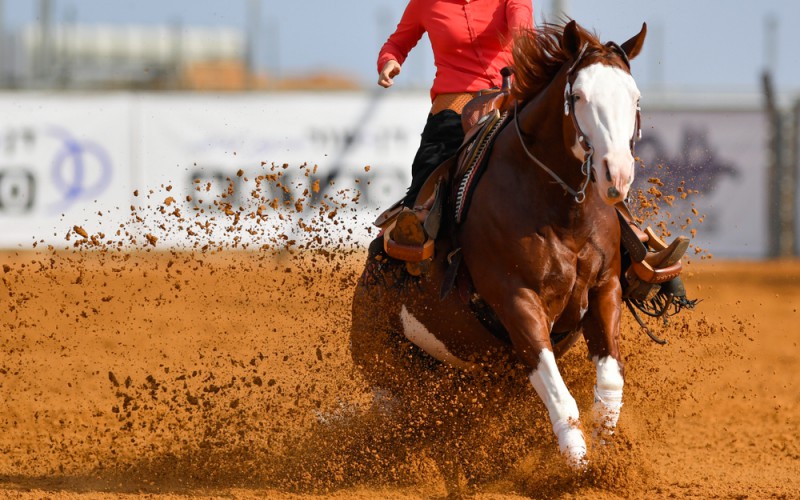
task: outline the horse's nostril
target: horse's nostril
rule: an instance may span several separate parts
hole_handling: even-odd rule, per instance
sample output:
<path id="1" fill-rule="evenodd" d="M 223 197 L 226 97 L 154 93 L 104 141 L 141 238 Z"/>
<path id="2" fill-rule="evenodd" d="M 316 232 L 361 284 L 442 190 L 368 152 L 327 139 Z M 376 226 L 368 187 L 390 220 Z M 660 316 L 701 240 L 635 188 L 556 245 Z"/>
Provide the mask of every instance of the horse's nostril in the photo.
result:
<path id="1" fill-rule="evenodd" d="M 608 188 L 607 192 L 608 198 L 613 199 L 620 197 L 620 193 L 616 187 L 612 186 Z"/>
<path id="2" fill-rule="evenodd" d="M 610 168 L 607 159 L 604 159 L 605 173 L 606 181 L 611 182 L 612 180 L 610 172 Z"/>

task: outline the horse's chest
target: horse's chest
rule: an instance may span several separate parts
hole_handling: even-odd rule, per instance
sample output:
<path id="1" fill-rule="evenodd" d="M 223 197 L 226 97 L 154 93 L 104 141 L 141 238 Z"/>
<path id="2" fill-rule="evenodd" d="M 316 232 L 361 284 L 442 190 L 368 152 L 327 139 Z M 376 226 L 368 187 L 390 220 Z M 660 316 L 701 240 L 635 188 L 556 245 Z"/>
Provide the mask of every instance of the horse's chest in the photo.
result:
<path id="1" fill-rule="evenodd" d="M 554 323 L 553 330 L 557 332 L 566 331 L 575 329 L 582 320 L 588 310 L 588 288 L 582 287 L 571 290 L 573 291 L 565 297 L 565 302 Z"/>
<path id="2" fill-rule="evenodd" d="M 548 308 L 554 324 L 554 331 L 563 331 L 575 329 L 588 311 L 588 290 L 597 282 L 597 273 L 599 266 L 597 256 L 591 255 L 567 265 L 562 262 L 557 272 L 552 273 L 550 277 L 545 276 L 542 282 L 543 288 L 547 297 L 545 302 L 549 304 Z"/>

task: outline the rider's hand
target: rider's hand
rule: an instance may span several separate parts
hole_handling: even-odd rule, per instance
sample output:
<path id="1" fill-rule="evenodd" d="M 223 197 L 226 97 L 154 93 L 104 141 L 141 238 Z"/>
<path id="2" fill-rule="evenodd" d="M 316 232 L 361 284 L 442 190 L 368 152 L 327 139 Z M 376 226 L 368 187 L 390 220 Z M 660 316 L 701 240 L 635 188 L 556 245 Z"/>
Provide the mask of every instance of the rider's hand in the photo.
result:
<path id="1" fill-rule="evenodd" d="M 397 61 L 393 60 L 389 60 L 384 66 L 382 70 L 379 75 L 378 84 L 383 87 L 387 88 L 393 85 L 393 78 L 399 74 L 401 70 L 401 65 Z"/>

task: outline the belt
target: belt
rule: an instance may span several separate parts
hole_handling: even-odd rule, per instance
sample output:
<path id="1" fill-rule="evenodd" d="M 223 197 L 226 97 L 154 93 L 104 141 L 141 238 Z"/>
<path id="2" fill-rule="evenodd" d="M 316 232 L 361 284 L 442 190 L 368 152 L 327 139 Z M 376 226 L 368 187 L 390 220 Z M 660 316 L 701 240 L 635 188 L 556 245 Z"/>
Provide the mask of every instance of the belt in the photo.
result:
<path id="1" fill-rule="evenodd" d="M 476 93 L 463 92 L 465 93 L 448 93 L 438 94 L 434 99 L 431 110 L 431 114 L 437 114 L 447 109 L 454 111 L 460 115 L 465 105 L 477 95 Z"/>

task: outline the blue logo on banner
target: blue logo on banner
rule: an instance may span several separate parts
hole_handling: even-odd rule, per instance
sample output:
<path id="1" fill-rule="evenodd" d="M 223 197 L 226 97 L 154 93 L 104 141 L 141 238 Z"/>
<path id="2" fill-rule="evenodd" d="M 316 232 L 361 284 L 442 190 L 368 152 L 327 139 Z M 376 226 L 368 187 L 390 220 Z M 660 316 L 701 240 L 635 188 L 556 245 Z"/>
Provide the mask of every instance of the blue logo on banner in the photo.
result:
<path id="1" fill-rule="evenodd" d="M 62 194 L 63 198 L 52 205 L 53 211 L 61 211 L 68 208 L 78 200 L 94 199 L 107 188 L 111 181 L 112 175 L 112 168 L 110 156 L 103 147 L 91 141 L 80 141 L 76 139 L 66 130 L 59 128 L 50 128 L 50 134 L 61 142 L 62 146 L 56 154 L 51 164 L 51 177 L 55 186 Z"/>

